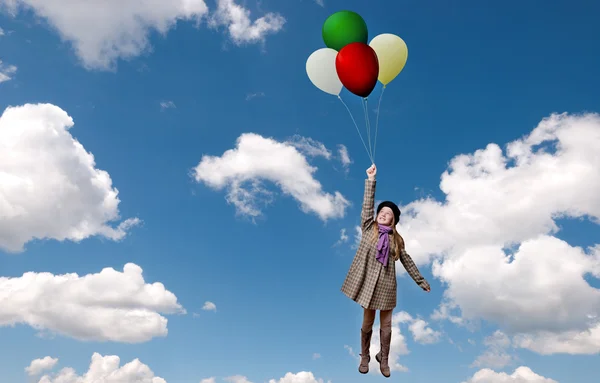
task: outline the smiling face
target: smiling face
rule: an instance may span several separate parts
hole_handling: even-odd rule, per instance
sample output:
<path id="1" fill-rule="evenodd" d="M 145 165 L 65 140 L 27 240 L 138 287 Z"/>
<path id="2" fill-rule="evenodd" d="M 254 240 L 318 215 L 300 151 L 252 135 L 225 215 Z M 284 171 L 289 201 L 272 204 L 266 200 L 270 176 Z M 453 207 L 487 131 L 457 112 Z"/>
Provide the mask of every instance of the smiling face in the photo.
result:
<path id="1" fill-rule="evenodd" d="M 386 206 L 381 209 L 377 216 L 377 223 L 381 225 L 387 226 L 391 226 L 393 224 L 394 216 L 392 209 Z"/>

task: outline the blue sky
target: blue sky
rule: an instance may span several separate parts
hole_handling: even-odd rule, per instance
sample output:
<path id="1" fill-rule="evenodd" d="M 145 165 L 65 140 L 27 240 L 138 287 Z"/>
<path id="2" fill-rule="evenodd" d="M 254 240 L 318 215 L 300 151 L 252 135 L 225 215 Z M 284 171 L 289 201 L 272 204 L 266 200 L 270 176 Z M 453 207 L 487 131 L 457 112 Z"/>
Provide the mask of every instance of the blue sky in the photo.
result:
<path id="1" fill-rule="evenodd" d="M 371 38 L 380 33 L 396 33 L 406 41 L 410 52 L 406 68 L 387 88 L 382 102 L 377 150 L 378 182 L 376 199 L 394 199 L 404 209 L 399 231 L 433 291 L 426 295 L 399 268 L 398 305 L 394 313 L 393 378 L 415 382 L 482 383 L 588 383 L 599 375 L 600 329 L 600 194 L 600 138 L 598 53 L 595 47 L 600 28 L 594 21 L 600 7 L 592 2 L 541 1 L 489 3 L 467 0 L 460 4 L 380 1 L 375 5 L 357 1 L 206 1 L 207 14 L 201 0 L 72 7 L 58 1 L 0 0 L 0 197 L 0 373 L 2 382 L 69 382 L 66 367 L 86 375 L 93 356 L 119 356 L 121 366 L 139 357 L 139 362 L 108 376 L 92 368 L 86 378 L 108 383 L 165 382 L 299 383 L 381 381 L 378 369 L 365 377 L 357 373 L 361 309 L 339 291 L 353 256 L 368 157 L 341 102 L 313 87 L 305 73 L 306 58 L 322 46 L 321 27 L 328 14 L 350 8 L 365 17 Z M 361 123 L 360 100 L 345 90 L 341 95 Z M 349 162 L 338 152 L 347 149 Z"/>

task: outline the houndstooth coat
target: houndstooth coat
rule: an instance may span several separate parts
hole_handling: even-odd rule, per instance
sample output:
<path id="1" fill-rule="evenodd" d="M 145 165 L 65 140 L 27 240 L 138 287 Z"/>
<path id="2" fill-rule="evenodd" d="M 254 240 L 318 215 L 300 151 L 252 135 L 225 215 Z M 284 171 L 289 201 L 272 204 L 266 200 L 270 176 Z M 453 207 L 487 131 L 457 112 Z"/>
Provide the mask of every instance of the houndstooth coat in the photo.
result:
<path id="1" fill-rule="evenodd" d="M 365 182 L 365 187 L 361 218 L 362 237 L 357 251 L 341 289 L 343 293 L 366 309 L 379 310 L 390 310 L 395 308 L 397 303 L 397 284 L 394 260 L 390 253 L 387 268 L 376 259 L 377 248 L 373 238 L 376 225 L 374 225 L 374 202 L 376 181 L 367 180 Z M 400 254 L 400 260 L 408 273 L 417 284 L 423 288 L 429 288 L 428 283 L 422 276 L 411 258 L 402 247 Z"/>

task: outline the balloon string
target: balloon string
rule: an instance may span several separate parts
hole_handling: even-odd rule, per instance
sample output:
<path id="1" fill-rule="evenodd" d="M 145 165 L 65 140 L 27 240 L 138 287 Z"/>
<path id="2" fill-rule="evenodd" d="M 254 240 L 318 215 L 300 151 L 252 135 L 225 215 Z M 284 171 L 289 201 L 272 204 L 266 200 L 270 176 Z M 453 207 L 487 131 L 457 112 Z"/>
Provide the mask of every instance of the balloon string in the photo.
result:
<path id="1" fill-rule="evenodd" d="M 377 110 L 376 121 L 376 125 L 374 142 L 372 158 L 374 159 L 375 157 L 377 140 L 378 128 L 379 115 L 380 113 L 381 102 L 383 95 L 383 94 L 386 87 L 385 84 L 382 88 L 378 104 Z"/>
<path id="2" fill-rule="evenodd" d="M 368 98 L 365 98 L 365 108 L 367 119 L 369 134 L 369 141 L 371 141 L 371 135 L 372 133 L 370 116 L 368 110 L 369 112 L 368 105 Z M 374 161 L 373 149 L 370 142 L 371 150 L 371 156 L 373 159 Z"/>
<path id="3" fill-rule="evenodd" d="M 371 136 L 370 125 L 368 115 L 368 102 L 366 97 L 361 100 L 362 101 L 363 111 L 365 115 L 365 124 L 368 137 L 369 149 L 370 156 L 372 160 L 373 164 L 374 163 L 373 158 L 371 146 Z"/>
<path id="4" fill-rule="evenodd" d="M 353 122 L 356 129 L 368 155 L 372 163 L 374 163 L 372 157 L 369 152 L 362 136 L 355 120 L 350 110 L 346 104 L 340 96 L 338 95 L 337 97 L 342 103 L 345 107 L 349 114 Z"/>

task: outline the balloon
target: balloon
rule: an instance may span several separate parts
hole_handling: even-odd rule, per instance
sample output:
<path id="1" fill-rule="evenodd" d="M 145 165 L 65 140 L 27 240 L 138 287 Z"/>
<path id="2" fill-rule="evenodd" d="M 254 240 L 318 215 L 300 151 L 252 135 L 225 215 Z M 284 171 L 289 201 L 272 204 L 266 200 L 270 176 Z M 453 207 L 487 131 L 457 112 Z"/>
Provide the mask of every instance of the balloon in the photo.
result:
<path id="1" fill-rule="evenodd" d="M 306 65 L 306 71 L 309 78 L 316 87 L 325 92 L 334 95 L 339 95 L 343 87 L 336 70 L 336 57 L 338 52 L 330 48 L 321 48 L 312 53 L 307 60 Z"/>
<path id="2" fill-rule="evenodd" d="M 345 46 L 354 42 L 361 42 L 367 45 L 368 39 L 368 31 L 366 23 L 362 17 L 356 13 L 351 11 L 341 11 L 333 14 L 327 18 L 322 27 L 322 35 L 326 46 L 339 51 Z"/>
<path id="3" fill-rule="evenodd" d="M 376 85 L 379 72 L 378 58 L 374 50 L 367 44 L 356 42 L 347 45 L 338 52 L 336 59 L 336 67 L 337 73 L 342 83 L 348 90 L 356 95 L 363 97 L 367 97 L 372 91 Z"/>
<path id="4" fill-rule="evenodd" d="M 378 80 L 385 86 L 389 83 L 402 71 L 407 61 L 408 51 L 406 43 L 398 36 L 385 33 L 387 34 L 381 34 L 372 39 L 369 45 L 376 52 L 379 62 L 379 73 Z"/>

